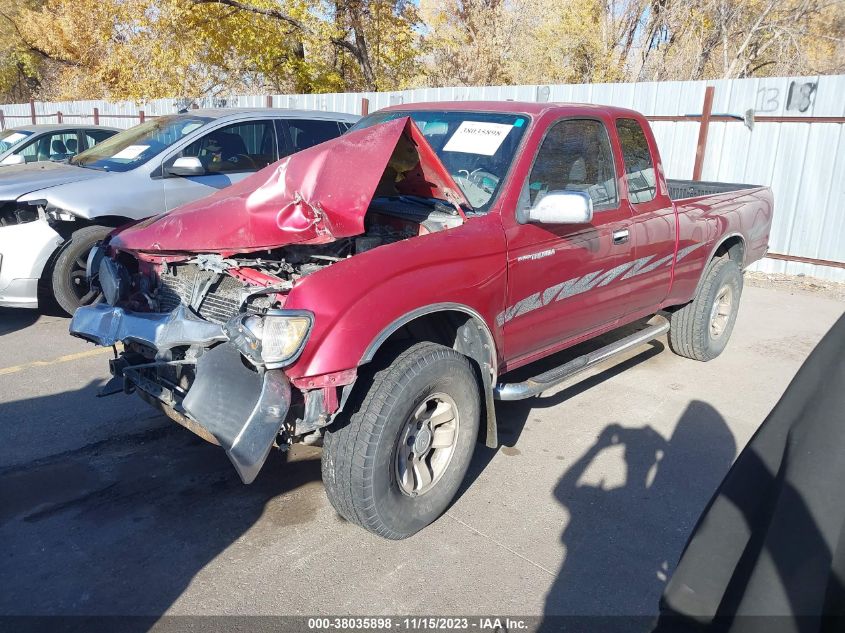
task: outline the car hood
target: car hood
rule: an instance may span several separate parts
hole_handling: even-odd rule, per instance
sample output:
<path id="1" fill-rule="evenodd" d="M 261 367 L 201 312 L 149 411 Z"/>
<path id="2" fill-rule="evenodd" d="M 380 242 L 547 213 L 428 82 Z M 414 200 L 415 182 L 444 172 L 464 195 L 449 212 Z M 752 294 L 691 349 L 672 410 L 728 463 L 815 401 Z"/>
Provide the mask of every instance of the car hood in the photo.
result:
<path id="1" fill-rule="evenodd" d="M 90 169 L 86 169 L 63 163 L 40 162 L 23 165 L 11 166 L 6 166 L 0 169 L 0 200 L 15 200 L 21 196 L 35 191 L 73 182 L 103 177 L 110 174 L 106 172 Z"/>
<path id="2" fill-rule="evenodd" d="M 364 216 L 377 189 L 387 184 L 395 193 L 448 200 L 462 213 L 461 205 L 469 206 L 463 194 L 420 131 L 408 116 L 368 128 L 351 132 L 285 158 L 230 187 L 201 200 L 126 228 L 113 236 L 111 244 L 121 250 L 156 253 L 202 252 L 231 253 L 260 250 L 298 243 L 319 244 L 364 233 Z"/>

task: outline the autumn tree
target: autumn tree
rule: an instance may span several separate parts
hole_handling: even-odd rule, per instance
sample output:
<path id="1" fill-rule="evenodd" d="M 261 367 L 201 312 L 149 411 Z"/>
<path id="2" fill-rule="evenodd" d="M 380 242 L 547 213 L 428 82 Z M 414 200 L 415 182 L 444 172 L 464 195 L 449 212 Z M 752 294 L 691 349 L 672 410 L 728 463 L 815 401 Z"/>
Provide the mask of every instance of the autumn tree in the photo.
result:
<path id="1" fill-rule="evenodd" d="M 15 21 L 21 13 L 38 6 L 36 0 L 7 0 L 0 7 L 0 102 L 5 103 L 26 101 L 41 89 L 42 57 L 23 43 Z"/>
<path id="2" fill-rule="evenodd" d="M 419 6 L 411 0 L 5 0 L 0 6 L 0 102 L 22 101 L 34 95 L 41 99 L 199 97 L 243 93 L 297 93 L 400 89 L 414 86 L 489 85 L 700 79 L 845 72 L 845 13 L 842 0 L 420 0 Z"/>
<path id="3" fill-rule="evenodd" d="M 320 92 L 354 90 L 386 90 L 404 87 L 417 72 L 416 40 L 418 19 L 415 6 L 405 0 L 350 0 L 328 4 L 319 0 L 44 0 L 42 5 L 26 7 L 3 19 L 5 25 L 16 32 L 21 49 L 52 67 L 51 80 L 40 88 L 40 98 L 64 99 L 85 98 L 137 99 L 176 96 L 205 96 L 236 92 Z"/>
<path id="4" fill-rule="evenodd" d="M 511 32 L 514 15 L 503 0 L 421 0 L 420 10 L 428 29 L 425 49 L 427 56 L 425 83 L 436 86 L 449 85 L 493 85 L 509 83 L 510 75 L 506 64 L 512 52 L 512 46 L 520 45 L 521 39 Z"/>
<path id="5" fill-rule="evenodd" d="M 425 81 L 433 85 L 458 85 L 701 79 L 783 74 L 821 74 L 845 71 L 845 2 L 838 0 L 429 0 L 420 6 L 428 27 Z"/>
<path id="6" fill-rule="evenodd" d="M 241 26 L 241 32 L 218 44 L 218 49 L 229 55 L 246 55 L 241 69 L 250 68 L 255 75 L 264 77 L 271 87 L 290 90 L 291 78 L 296 92 L 322 92 L 360 90 L 388 90 L 405 88 L 418 71 L 417 49 L 419 18 L 415 5 L 408 0 L 337 0 L 330 2 L 315 0 L 291 0 L 279 2 L 256 0 L 190 0 L 185 11 L 190 22 L 205 19 L 231 21 Z M 215 28 L 199 28 L 198 35 L 212 40 L 217 36 Z M 267 32 L 279 34 L 280 39 L 271 43 L 266 38 Z M 218 58 L 214 64 L 222 68 L 225 60 Z"/>

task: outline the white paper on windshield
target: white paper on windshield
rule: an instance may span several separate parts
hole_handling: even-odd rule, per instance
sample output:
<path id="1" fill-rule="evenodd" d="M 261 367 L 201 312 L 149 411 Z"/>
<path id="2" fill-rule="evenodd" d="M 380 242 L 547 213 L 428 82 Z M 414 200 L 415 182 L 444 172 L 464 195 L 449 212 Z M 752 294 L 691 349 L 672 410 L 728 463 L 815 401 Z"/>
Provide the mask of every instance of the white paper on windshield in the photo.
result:
<path id="1" fill-rule="evenodd" d="M 113 159 L 122 159 L 131 160 L 136 158 L 150 147 L 147 145 L 130 145 L 111 157 Z"/>
<path id="2" fill-rule="evenodd" d="M 494 155 L 514 125 L 509 124 L 489 123 L 470 121 L 464 121 L 444 146 L 443 151 L 470 153 L 489 156 Z"/>
<path id="3" fill-rule="evenodd" d="M 21 133 L 14 133 L 0 140 L 11 145 L 16 143 L 22 139 L 26 138 L 28 135 Z"/>

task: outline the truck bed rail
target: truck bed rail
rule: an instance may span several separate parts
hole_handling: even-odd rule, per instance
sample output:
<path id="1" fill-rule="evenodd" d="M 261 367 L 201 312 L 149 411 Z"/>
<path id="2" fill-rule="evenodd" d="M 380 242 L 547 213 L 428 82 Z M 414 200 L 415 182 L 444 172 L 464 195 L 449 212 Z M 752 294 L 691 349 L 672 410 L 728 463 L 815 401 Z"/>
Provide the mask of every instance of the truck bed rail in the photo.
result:
<path id="1" fill-rule="evenodd" d="M 675 200 L 731 192 L 746 189 L 752 189 L 757 188 L 761 185 L 716 182 L 688 180 L 667 179 L 667 184 L 669 188 L 670 199 Z"/>

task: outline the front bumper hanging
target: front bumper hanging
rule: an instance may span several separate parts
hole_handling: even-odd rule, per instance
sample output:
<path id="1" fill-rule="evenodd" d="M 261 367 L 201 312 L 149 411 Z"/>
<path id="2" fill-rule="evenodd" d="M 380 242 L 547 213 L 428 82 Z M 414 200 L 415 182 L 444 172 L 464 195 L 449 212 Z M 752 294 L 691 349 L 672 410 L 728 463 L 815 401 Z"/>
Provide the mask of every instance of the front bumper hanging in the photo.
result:
<path id="1" fill-rule="evenodd" d="M 126 362 L 112 362 L 112 370 L 115 375 L 175 410 L 178 415 L 186 417 L 201 429 L 215 438 L 225 451 L 244 483 L 251 483 L 259 472 L 287 415 L 291 400 L 291 388 L 288 378 L 280 368 L 260 373 L 246 367 L 239 351 L 229 343 L 222 326 L 196 318 L 182 306 L 167 314 L 136 313 L 103 304 L 78 308 L 70 324 L 70 334 L 100 345 L 109 346 L 121 342 L 137 342 L 161 352 L 180 346 L 198 346 L 205 350 L 196 360 L 195 377 L 184 398 L 176 406 L 164 396 L 167 391 L 143 376 L 141 371 Z"/>
<path id="2" fill-rule="evenodd" d="M 70 325 L 70 334 L 102 346 L 112 346 L 119 342 L 134 341 L 161 351 L 180 346 L 196 345 L 207 347 L 215 343 L 229 340 L 222 326 L 196 317 L 181 304 L 172 312 L 164 314 L 156 313 L 138 313 L 103 304 L 77 308 Z"/>

